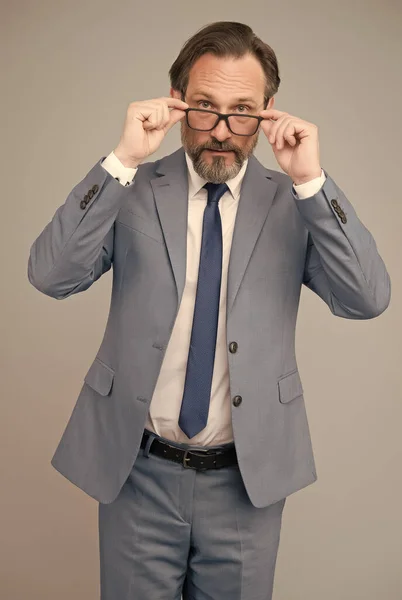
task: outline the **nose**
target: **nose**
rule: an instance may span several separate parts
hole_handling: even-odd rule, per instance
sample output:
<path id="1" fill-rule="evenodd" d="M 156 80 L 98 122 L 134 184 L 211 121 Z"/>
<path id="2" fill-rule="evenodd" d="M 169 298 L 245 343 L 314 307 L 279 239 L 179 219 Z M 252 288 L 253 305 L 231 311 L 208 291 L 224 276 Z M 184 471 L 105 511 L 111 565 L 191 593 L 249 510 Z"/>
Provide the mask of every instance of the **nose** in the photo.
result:
<path id="1" fill-rule="evenodd" d="M 214 137 L 220 141 L 224 141 L 227 139 L 232 137 L 232 135 L 230 131 L 227 126 L 226 122 L 222 119 L 221 119 L 217 125 L 210 133 Z"/>

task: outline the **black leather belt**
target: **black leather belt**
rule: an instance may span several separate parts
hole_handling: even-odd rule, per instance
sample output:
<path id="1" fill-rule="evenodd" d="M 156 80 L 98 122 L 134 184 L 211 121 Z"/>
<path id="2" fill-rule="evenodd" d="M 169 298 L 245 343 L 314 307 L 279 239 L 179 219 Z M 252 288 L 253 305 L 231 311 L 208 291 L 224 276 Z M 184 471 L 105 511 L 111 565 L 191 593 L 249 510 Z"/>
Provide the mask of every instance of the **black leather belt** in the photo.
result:
<path id="1" fill-rule="evenodd" d="M 200 448 L 196 449 L 182 449 L 171 445 L 157 438 L 154 438 L 149 449 L 150 453 L 177 463 L 186 468 L 190 468 L 198 470 L 217 469 L 238 464 L 235 447 L 232 446 L 226 449 L 208 449 L 206 446 L 205 450 Z M 148 431 L 144 431 L 141 443 L 141 449 L 145 448 L 147 441 L 150 436 Z"/>

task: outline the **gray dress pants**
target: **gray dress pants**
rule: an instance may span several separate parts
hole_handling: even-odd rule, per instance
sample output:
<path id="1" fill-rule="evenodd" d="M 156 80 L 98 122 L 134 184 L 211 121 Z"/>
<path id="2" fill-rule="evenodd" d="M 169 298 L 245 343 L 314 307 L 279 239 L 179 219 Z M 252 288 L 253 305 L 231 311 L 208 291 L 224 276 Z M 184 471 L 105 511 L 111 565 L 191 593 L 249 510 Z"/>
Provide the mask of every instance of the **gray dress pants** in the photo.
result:
<path id="1" fill-rule="evenodd" d="M 271 600 L 285 498 L 265 508 L 256 508 L 250 502 L 237 465 L 214 470 L 197 471 L 149 453 L 146 448 L 140 450 L 129 476 L 115 501 L 109 504 L 99 504 L 99 523 L 101 600 L 211 600 Z M 152 434 L 156 437 L 180 448 L 197 447 L 173 442 Z M 216 447 L 228 447 L 234 443 Z"/>

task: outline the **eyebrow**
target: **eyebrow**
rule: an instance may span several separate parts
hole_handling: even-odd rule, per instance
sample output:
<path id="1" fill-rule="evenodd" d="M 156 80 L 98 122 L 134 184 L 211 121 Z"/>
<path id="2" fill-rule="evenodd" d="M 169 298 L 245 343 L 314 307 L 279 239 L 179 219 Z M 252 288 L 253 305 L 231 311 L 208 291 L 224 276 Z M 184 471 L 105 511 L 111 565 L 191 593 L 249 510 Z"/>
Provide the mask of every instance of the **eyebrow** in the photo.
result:
<path id="1" fill-rule="evenodd" d="M 242 98 L 237 98 L 235 102 L 233 103 L 236 104 L 246 102 L 255 106 L 258 104 L 251 98 L 249 97 L 240 97 Z M 206 92 L 200 91 L 194 92 L 194 96 L 200 95 L 205 97 L 209 99 L 209 100 L 213 100 L 213 96 L 209 94 Z"/>

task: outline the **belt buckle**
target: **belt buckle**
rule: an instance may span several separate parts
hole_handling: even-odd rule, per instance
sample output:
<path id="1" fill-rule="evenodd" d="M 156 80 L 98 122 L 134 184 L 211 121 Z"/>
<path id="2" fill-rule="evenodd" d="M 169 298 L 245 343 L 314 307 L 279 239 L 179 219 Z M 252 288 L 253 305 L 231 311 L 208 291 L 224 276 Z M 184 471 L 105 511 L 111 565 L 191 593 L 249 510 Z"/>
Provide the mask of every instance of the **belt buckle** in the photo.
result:
<path id="1" fill-rule="evenodd" d="M 208 468 L 206 467 L 197 469 L 197 467 L 194 467 L 186 464 L 186 460 L 187 461 L 191 460 L 187 456 L 190 451 L 192 451 L 196 456 L 198 452 L 203 453 L 206 455 L 208 454 L 212 454 L 212 453 L 209 448 L 203 449 L 198 449 L 200 448 L 195 449 L 187 448 L 184 453 L 183 460 L 182 464 L 184 468 L 189 469 L 201 470 L 205 470 Z"/>
<path id="2" fill-rule="evenodd" d="M 189 449 L 186 449 L 184 453 L 183 460 L 182 464 L 184 468 L 188 469 L 195 468 L 186 464 L 186 461 L 188 461 L 191 459 L 186 457 L 189 451 Z"/>

